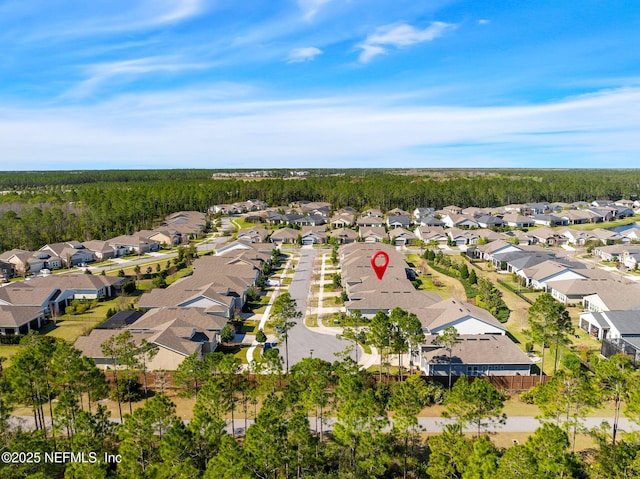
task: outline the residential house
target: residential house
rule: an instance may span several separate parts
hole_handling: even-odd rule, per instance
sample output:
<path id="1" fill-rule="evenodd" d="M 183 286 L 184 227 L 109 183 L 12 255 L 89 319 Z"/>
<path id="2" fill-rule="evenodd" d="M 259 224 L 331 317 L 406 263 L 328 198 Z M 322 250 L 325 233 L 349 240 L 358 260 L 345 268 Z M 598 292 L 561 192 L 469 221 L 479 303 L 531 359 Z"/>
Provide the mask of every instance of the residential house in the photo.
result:
<path id="1" fill-rule="evenodd" d="M 22 275 L 26 274 L 27 272 L 36 273 L 45 267 L 45 259 L 38 257 L 34 252 L 18 249 L 13 249 L 0 254 L 0 261 L 3 261 L 12 264 L 17 274 Z"/>
<path id="2" fill-rule="evenodd" d="M 501 233 L 502 239 L 522 245 L 529 245 L 534 243 L 535 239 L 531 237 L 528 233 L 520 230 L 512 230 L 514 231 L 509 231 Z"/>
<path id="3" fill-rule="evenodd" d="M 331 204 L 327 202 L 299 202 L 301 203 L 299 207 L 300 211 L 304 214 L 320 216 L 326 218 L 331 210 Z"/>
<path id="4" fill-rule="evenodd" d="M 602 261 L 617 262 L 621 260 L 622 256 L 640 253 L 640 244 L 616 244 L 612 245 L 595 247 L 592 251 L 592 255 L 599 257 Z"/>
<path id="5" fill-rule="evenodd" d="M 556 215 L 564 219 L 570 224 L 582 224 L 598 222 L 600 216 L 588 210 L 563 210 Z"/>
<path id="6" fill-rule="evenodd" d="M 15 306 L 4 304 L 0 301 L 0 335 L 26 334 L 31 330 L 37 330 L 41 328 L 45 320 L 44 310 L 38 306 Z"/>
<path id="7" fill-rule="evenodd" d="M 381 210 L 373 208 L 371 208 L 362 212 L 362 217 L 377 217 L 381 218 L 384 216 Z"/>
<path id="8" fill-rule="evenodd" d="M 162 226 L 180 233 L 187 236 L 197 237 L 206 227 L 206 216 L 204 213 L 196 211 L 179 211 L 166 216 L 163 222 Z"/>
<path id="9" fill-rule="evenodd" d="M 307 216 L 303 216 L 294 220 L 295 221 L 289 222 L 301 227 L 308 226 L 318 226 L 326 224 L 326 217 L 322 216 L 318 214 L 314 214 Z"/>
<path id="10" fill-rule="evenodd" d="M 568 228 L 559 232 L 567 238 L 567 243 L 573 245 L 578 246 L 582 246 L 588 241 L 595 241 L 602 242 L 599 238 L 590 231 L 584 231 L 573 229 Z"/>
<path id="11" fill-rule="evenodd" d="M 58 243 L 48 244 L 40 248 L 39 253 L 45 253 L 49 256 L 47 260 L 50 266 L 53 258 L 59 258 L 62 262 L 62 266 L 69 268 L 85 263 L 94 261 L 94 256 L 92 251 L 85 249 L 83 245 L 76 241 L 70 241 Z M 48 269 L 55 269 L 51 267 Z"/>
<path id="12" fill-rule="evenodd" d="M 609 272 L 598 268 L 592 269 L 580 269 L 579 272 L 585 278 L 579 278 L 550 281 L 546 283 L 547 292 L 549 293 L 560 302 L 567 305 L 582 303 L 584 297 L 594 294 L 610 287 L 615 287 L 616 283 L 622 286 L 629 284 L 628 280 L 621 279 L 620 277 Z"/>
<path id="13" fill-rule="evenodd" d="M 165 289 L 154 289 L 143 294 L 140 298 L 138 307 L 142 309 L 152 309 L 169 307 L 188 308 L 203 309 L 206 313 L 226 318 L 230 318 L 239 313 L 245 302 L 248 289 L 255 284 L 259 274 L 258 265 L 245 261 L 234 261 L 236 257 L 209 256 L 196 259 L 193 275 L 182 278 Z"/>
<path id="14" fill-rule="evenodd" d="M 584 201 L 578 201 L 569 204 L 569 208 L 572 209 L 584 209 L 588 208 L 593 205 L 589 203 Z"/>
<path id="15" fill-rule="evenodd" d="M 361 240 L 366 243 L 378 243 L 384 240 L 388 239 L 388 236 L 384 229 L 385 228 L 373 227 L 369 227 L 365 228 L 360 228 L 359 233 Z"/>
<path id="16" fill-rule="evenodd" d="M 84 249 L 92 253 L 96 261 L 104 261 L 115 257 L 115 251 L 113 247 L 106 241 L 94 240 L 82 242 Z"/>
<path id="17" fill-rule="evenodd" d="M 245 257 L 252 258 L 261 262 L 269 261 L 274 247 L 267 243 L 251 243 L 243 241 L 234 241 L 221 246 L 216 251 L 216 255 L 219 256 Z"/>
<path id="18" fill-rule="evenodd" d="M 434 215 L 436 211 L 432 208 L 428 208 L 424 207 L 426 208 L 415 208 L 413 211 L 413 217 L 418 221 L 423 218 L 430 217 Z"/>
<path id="19" fill-rule="evenodd" d="M 0 288 L 0 306 L 29 307 L 37 308 L 45 314 L 58 314 L 65 309 L 59 306 L 58 298 L 60 291 L 56 288 L 47 287 L 43 285 L 32 286 L 30 281 L 25 282 L 18 282 L 12 283 Z"/>
<path id="20" fill-rule="evenodd" d="M 128 254 L 143 254 L 160 250 L 160 243 L 149 239 L 143 239 L 135 235 L 122 235 L 106 240 L 107 244 L 113 248 L 116 256 L 122 256 Z"/>
<path id="21" fill-rule="evenodd" d="M 462 208 L 459 207 L 455 205 L 448 205 L 450 206 L 446 206 L 440 210 L 442 213 L 446 215 L 451 214 L 458 215 L 462 214 Z"/>
<path id="22" fill-rule="evenodd" d="M 536 289 L 542 289 L 546 291 L 548 282 L 582 278 L 586 278 L 586 274 L 581 274 L 581 268 L 586 269 L 582 263 L 568 264 L 561 263 L 556 260 L 548 260 L 519 272 L 517 274 L 525 278 L 526 286 Z"/>
<path id="23" fill-rule="evenodd" d="M 597 228 L 590 231 L 590 234 L 597 238 L 601 240 L 603 244 L 611 245 L 617 242 L 624 243 L 627 238 L 621 233 L 601 228 Z"/>
<path id="24" fill-rule="evenodd" d="M 525 215 L 527 214 L 531 214 L 531 212 L 526 205 L 522 204 L 509 204 L 504 206 L 504 209 L 506 213 L 513 213 Z"/>
<path id="25" fill-rule="evenodd" d="M 448 236 L 445 230 L 441 226 L 432 227 L 420 226 L 414 230 L 416 237 L 421 240 L 428 244 L 436 244 L 440 246 L 446 246 L 448 242 Z"/>
<path id="26" fill-rule="evenodd" d="M 614 216 L 615 219 L 621 219 L 634 216 L 635 214 L 634 210 L 631 208 L 626 207 L 622 206 L 617 206 L 615 205 L 610 207 L 611 211 Z"/>
<path id="27" fill-rule="evenodd" d="M 472 245 L 476 243 L 482 237 L 475 231 L 465 230 L 455 227 L 454 227 L 447 230 L 447 234 L 454 246 Z"/>
<path id="28" fill-rule="evenodd" d="M 415 234 L 403 228 L 393 228 L 389 233 L 389 237 L 392 243 L 398 246 L 404 246 L 409 245 L 415 242 L 417 238 Z"/>
<path id="29" fill-rule="evenodd" d="M 506 329 L 490 312 L 469 303 L 453 298 L 449 298 L 423 308 L 411 308 L 407 311 L 415 313 L 420 321 L 426 335 L 435 335 L 440 334 L 448 327 L 455 327 L 459 334 L 464 335 L 506 335 Z"/>
<path id="30" fill-rule="evenodd" d="M 143 230 L 134 234 L 144 240 L 150 240 L 158 242 L 161 246 L 166 248 L 169 247 L 189 244 L 189 234 L 184 234 L 176 230 L 164 229 L 159 229 L 155 230 Z"/>
<path id="31" fill-rule="evenodd" d="M 543 203 L 525 203 L 526 209 L 530 212 L 529 215 L 543 215 L 552 211 L 551 205 L 548 203 L 543 202 Z"/>
<path id="32" fill-rule="evenodd" d="M 357 241 L 359 236 L 357 232 L 353 230 L 346 228 L 341 228 L 339 229 L 335 229 L 329 232 L 329 237 L 336 239 L 339 244 L 347 244 L 352 243 Z"/>
<path id="33" fill-rule="evenodd" d="M 384 228 L 384 220 L 380 217 L 372 215 L 368 216 L 363 215 L 355 221 L 359 228 Z"/>
<path id="34" fill-rule="evenodd" d="M 343 228 L 351 226 L 355 223 L 355 215 L 351 214 L 338 214 L 333 216 L 330 220 L 329 224 L 330 224 L 332 228 Z"/>
<path id="35" fill-rule="evenodd" d="M 0 305 L 4 304 L 16 306 L 36 306 L 43 310 L 45 314 L 61 314 L 73 299 L 96 299 L 109 298 L 115 296 L 117 292 L 126 279 L 109 276 L 78 274 L 58 274 L 32 278 L 28 281 L 15 282 L 0 289 Z"/>
<path id="36" fill-rule="evenodd" d="M 426 342 L 421 348 L 421 359 L 420 366 L 427 376 L 448 376 L 450 368 L 453 376 L 511 376 L 520 375 L 527 376 L 531 374 L 532 360 L 506 336 L 500 335 L 460 335 L 450 354 L 444 347 L 433 344 L 437 336 L 428 336 Z"/>
<path id="37" fill-rule="evenodd" d="M 588 311 L 595 312 L 599 312 L 631 309 L 640 306 L 640 285 L 635 283 L 629 284 L 622 284 L 614 282 L 603 283 L 603 287 L 599 289 L 596 293 L 583 297 L 583 308 Z"/>
<path id="38" fill-rule="evenodd" d="M 461 214 L 469 216 L 477 217 L 480 216 L 492 216 L 492 212 L 491 214 L 492 209 L 490 208 L 485 208 L 477 207 L 473 206 L 475 207 L 469 207 L 462 209 Z"/>
<path id="39" fill-rule="evenodd" d="M 518 228 L 529 228 L 534 226 L 535 222 L 529 217 L 525 216 L 515 213 L 511 213 L 503 215 L 502 219 L 504 223 L 508 226 Z"/>
<path id="40" fill-rule="evenodd" d="M 418 220 L 416 220 L 416 224 L 427 227 L 444 227 L 445 223 L 439 219 L 434 217 L 428 216 L 424 217 L 423 217 Z"/>
<path id="41" fill-rule="evenodd" d="M 245 241 L 249 243 L 264 243 L 266 240 L 269 234 L 266 228 L 262 227 L 252 227 L 248 228 L 243 228 L 238 231 L 236 239 L 240 241 Z"/>
<path id="42" fill-rule="evenodd" d="M 409 267 L 404 256 L 396 251 L 394 247 L 386 244 L 375 244 L 355 243 L 339 247 L 342 272 L 342 283 L 348 298 L 345 305 L 347 312 L 352 312 L 357 309 L 366 317 L 372 317 L 380 310 L 388 312 L 395 307 L 406 309 L 410 307 L 417 308 L 425 307 L 435 303 L 441 299 L 437 294 L 417 291 L 408 278 L 414 278 L 414 273 Z M 382 279 L 378 279 L 371 266 L 371 256 L 380 249 L 389 255 L 389 264 Z"/>
<path id="43" fill-rule="evenodd" d="M 546 246 L 557 246 L 563 244 L 567 242 L 567 238 L 558 232 L 549 228 L 538 228 L 528 232 L 527 234 L 534 239 L 536 243 L 539 243 Z"/>
<path id="44" fill-rule="evenodd" d="M 579 327 L 600 340 L 607 339 L 618 339 L 628 337 L 640 338 L 640 310 L 634 309 L 630 310 L 613 310 L 598 312 L 587 311 L 580 314 Z"/>
<path id="45" fill-rule="evenodd" d="M 386 223 L 389 228 L 405 228 L 405 229 L 409 227 L 411 222 L 410 216 L 397 215 L 387 216 Z"/>
<path id="46" fill-rule="evenodd" d="M 483 215 L 474 217 L 476 221 L 481 228 L 498 228 L 504 226 L 504 222 L 503 219 L 497 216 Z"/>
<path id="47" fill-rule="evenodd" d="M 586 210 L 596 215 L 593 222 L 598 222 L 613 221 L 615 218 L 615 216 L 611 210 L 602 208 L 595 208 L 591 207 Z"/>
<path id="48" fill-rule="evenodd" d="M 535 214 L 531 216 L 531 218 L 535 224 L 539 225 L 550 226 L 565 226 L 569 224 L 568 220 L 562 217 L 556 215 L 550 214 Z"/>
<path id="49" fill-rule="evenodd" d="M 209 315 L 195 309 L 165 308 L 148 312 L 136 322 L 126 328 L 131 334 L 137 345 L 144 339 L 157 347 L 157 352 L 153 357 L 148 359 L 146 366 L 149 371 L 164 370 L 176 370 L 185 358 L 194 354 L 199 357 L 214 351 L 218 345 L 220 332 L 226 323 L 224 319 Z M 85 356 L 92 358 L 99 369 L 110 369 L 114 368 L 113 359 L 102 352 L 102 344 L 117 335 L 122 333 L 125 329 L 94 329 L 89 335 L 79 337 L 74 345 Z"/>
<path id="50" fill-rule="evenodd" d="M 411 213 L 408 212 L 399 208 L 394 208 L 386 213 L 387 216 L 404 216 L 411 217 Z"/>
<path id="51" fill-rule="evenodd" d="M 277 245 L 284 244 L 294 244 L 297 240 L 300 235 L 300 231 L 290 228 L 282 228 L 276 230 L 271 234 L 270 239 L 271 242 Z"/>
<path id="52" fill-rule="evenodd" d="M 303 227 L 301 231 L 301 240 L 303 245 L 321 244 L 327 242 L 327 232 L 326 227 L 322 226 L 310 226 L 306 227 Z"/>
<path id="53" fill-rule="evenodd" d="M 640 227 L 636 226 L 631 228 L 630 228 L 623 231 L 619 233 L 621 237 L 622 236 L 630 241 L 639 241 L 640 239 Z"/>
<path id="54" fill-rule="evenodd" d="M 536 247 L 529 247 L 522 245 L 517 245 L 524 251 L 520 252 L 510 252 L 499 254 L 494 254 L 494 261 L 500 261 L 501 264 L 501 268 L 511 273 L 516 273 L 518 276 L 523 277 L 524 271 L 546 261 L 556 259 L 555 253 L 546 251 Z M 505 269 L 502 263 L 506 265 Z"/>
<path id="55" fill-rule="evenodd" d="M 7 281 L 11 278 L 16 275 L 15 265 L 7 261 L 0 260 L 0 282 Z"/>
<path id="56" fill-rule="evenodd" d="M 491 261 L 496 267 L 500 267 L 501 261 L 494 261 L 494 255 L 510 252 L 522 252 L 523 250 L 517 246 L 509 242 L 500 239 L 483 245 L 477 245 L 472 248 L 467 249 L 466 255 L 475 258 L 479 258 L 487 261 Z"/>
<path id="57" fill-rule="evenodd" d="M 625 267 L 626 267 L 630 270 L 636 270 L 640 269 L 640 253 L 625 253 L 623 257 L 622 261 Z"/>
<path id="58" fill-rule="evenodd" d="M 457 214 L 450 213 L 443 216 L 442 220 L 448 228 L 454 228 L 452 227 L 460 228 L 478 228 L 479 224 L 474 217 Z"/>

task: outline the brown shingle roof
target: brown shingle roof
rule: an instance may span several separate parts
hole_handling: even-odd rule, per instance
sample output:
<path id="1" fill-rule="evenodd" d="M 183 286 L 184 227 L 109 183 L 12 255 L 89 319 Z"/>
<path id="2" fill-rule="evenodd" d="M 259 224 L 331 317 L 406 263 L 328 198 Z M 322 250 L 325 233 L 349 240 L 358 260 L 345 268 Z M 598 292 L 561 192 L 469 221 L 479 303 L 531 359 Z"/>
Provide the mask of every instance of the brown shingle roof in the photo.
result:
<path id="1" fill-rule="evenodd" d="M 451 356 L 452 364 L 528 364 L 532 364 L 532 360 L 505 335 L 461 335 L 457 344 L 453 347 Z M 441 347 L 437 347 L 432 344 L 437 335 L 429 335 L 425 343 L 427 350 L 422 353 L 427 363 L 449 364 L 449 352 Z"/>

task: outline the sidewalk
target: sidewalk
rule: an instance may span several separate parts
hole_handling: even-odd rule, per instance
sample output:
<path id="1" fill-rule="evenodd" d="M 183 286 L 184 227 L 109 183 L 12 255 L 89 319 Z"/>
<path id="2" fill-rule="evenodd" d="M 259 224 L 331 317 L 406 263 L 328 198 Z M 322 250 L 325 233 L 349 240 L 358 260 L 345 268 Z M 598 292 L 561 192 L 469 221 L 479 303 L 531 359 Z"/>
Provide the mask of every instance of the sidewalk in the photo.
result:
<path id="1" fill-rule="evenodd" d="M 268 319 L 274 302 L 277 297 L 279 292 L 282 286 L 280 283 L 273 291 L 269 302 L 263 314 L 256 331 L 260 329 L 264 330 L 264 328 Z M 246 354 L 248 364 L 252 363 L 255 349 L 260 344 L 254 339 Z M 291 255 L 285 264 L 283 272 L 287 272 L 290 267 L 292 259 Z M 286 276 L 283 273 L 282 277 Z"/>

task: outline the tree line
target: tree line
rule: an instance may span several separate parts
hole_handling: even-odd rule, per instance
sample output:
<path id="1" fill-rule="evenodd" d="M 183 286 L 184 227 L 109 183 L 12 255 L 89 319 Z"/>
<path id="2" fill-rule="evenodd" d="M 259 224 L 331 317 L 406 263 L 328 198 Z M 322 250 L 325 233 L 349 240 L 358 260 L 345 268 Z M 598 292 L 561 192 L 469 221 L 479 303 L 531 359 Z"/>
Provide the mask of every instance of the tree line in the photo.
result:
<path id="1" fill-rule="evenodd" d="M 633 170 L 502 170 L 465 173 L 436 171 L 423 174 L 413 174 L 372 170 L 346 170 L 337 176 L 319 169 L 304 179 L 264 179 L 253 181 L 230 179 L 211 179 L 212 170 L 160 170 L 128 171 L 111 170 L 83 172 L 0 172 L 0 187 L 5 188 L 0 198 L 0 251 L 17 247 L 33 250 L 47 243 L 68 240 L 103 239 L 152 227 L 167 214 L 182 210 L 206 211 L 211 205 L 257 198 L 273 206 L 285 205 L 297 200 L 328 201 L 336 208 L 351 206 L 361 210 L 371 206 L 387 210 L 397 207 L 408 210 L 418 207 L 441 208 L 452 203 L 461 207 L 476 206 L 497 206 L 510 203 L 542 201 L 560 201 L 569 202 L 599 198 L 637 198 L 640 181 L 640 172 Z"/>

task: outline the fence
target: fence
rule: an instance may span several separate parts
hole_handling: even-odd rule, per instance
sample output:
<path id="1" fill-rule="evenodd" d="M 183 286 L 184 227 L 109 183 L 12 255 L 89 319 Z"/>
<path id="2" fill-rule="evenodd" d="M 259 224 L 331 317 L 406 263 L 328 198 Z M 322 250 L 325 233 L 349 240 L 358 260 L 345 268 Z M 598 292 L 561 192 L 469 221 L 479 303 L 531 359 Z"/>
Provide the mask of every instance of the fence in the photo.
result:
<path id="1" fill-rule="evenodd" d="M 520 376 L 482 376 L 478 377 L 470 376 L 452 376 L 452 383 L 460 379 L 465 378 L 470 381 L 478 379 L 484 379 L 499 389 L 514 392 L 519 392 L 526 391 L 541 383 L 546 383 L 551 377 L 542 375 L 542 379 L 539 375 L 524 376 Z M 170 390 L 178 389 L 175 384 L 174 379 L 175 371 L 151 371 L 146 373 L 146 379 L 148 388 L 155 391 Z M 424 380 L 439 383 L 446 387 L 448 386 L 448 376 L 423 376 Z M 402 381 L 399 375 L 388 375 L 382 374 L 382 381 L 387 384 Z M 242 377 L 250 382 L 250 387 L 257 387 L 258 378 L 255 375 L 251 374 Z M 105 377 L 108 383 L 113 386 L 113 371 L 104 371 Z M 282 378 L 277 381 L 276 386 L 279 389 L 285 386 L 288 382 L 286 378 Z M 372 374 L 369 379 L 372 383 L 380 380 L 378 374 Z M 141 373 L 137 373 L 138 382 L 144 385 L 144 375 Z M 116 374 L 120 377 L 128 373 L 119 370 Z M 408 375 L 403 375 L 403 381 Z"/>
<path id="2" fill-rule="evenodd" d="M 498 279 L 497 282 L 504 287 L 515 294 L 519 297 L 525 301 L 530 304 L 534 304 L 532 300 L 528 298 L 519 291 L 515 289 L 510 285 L 502 280 Z"/>

